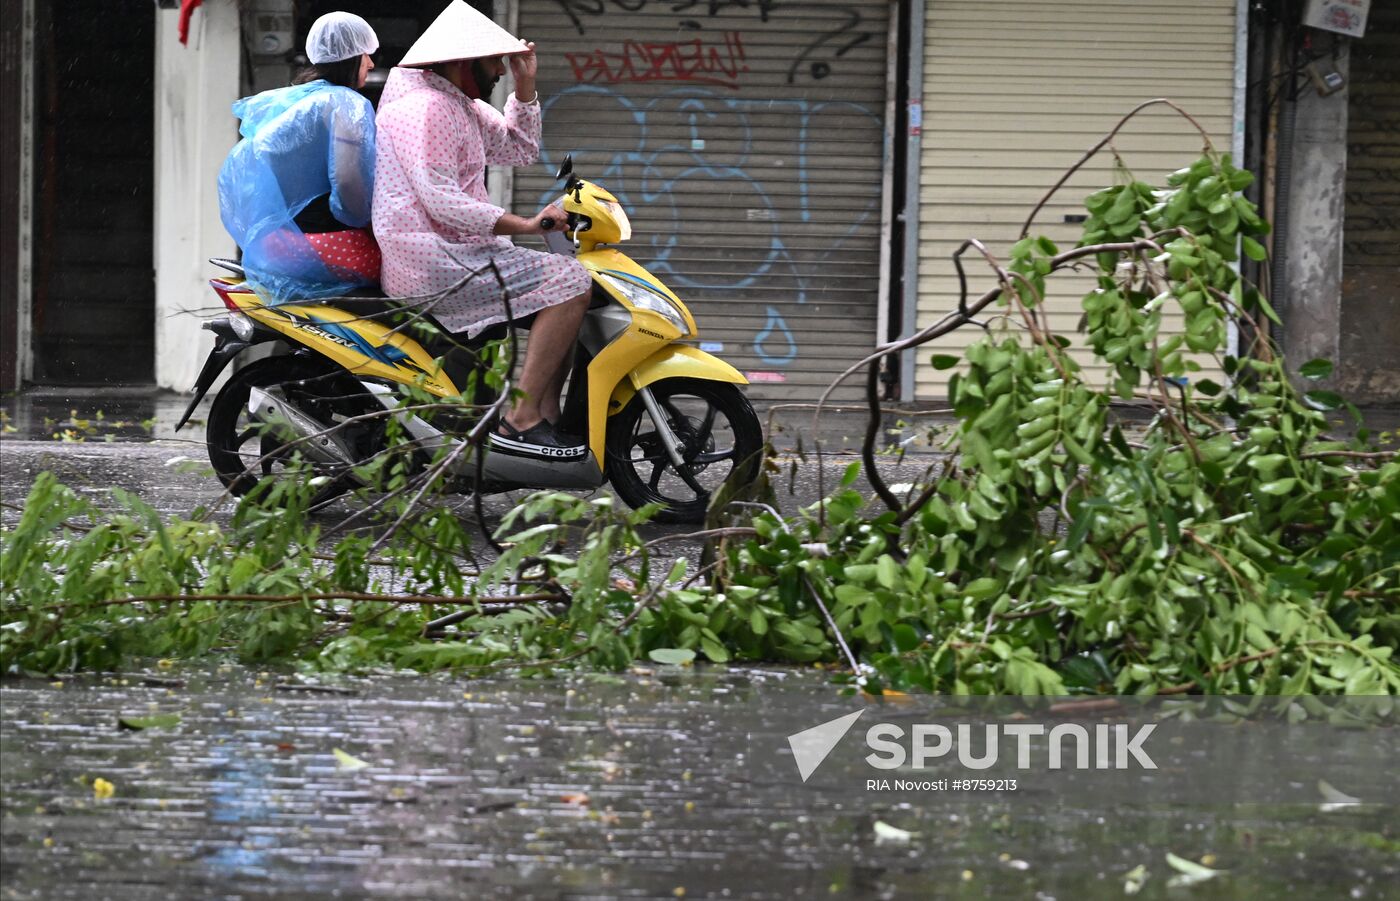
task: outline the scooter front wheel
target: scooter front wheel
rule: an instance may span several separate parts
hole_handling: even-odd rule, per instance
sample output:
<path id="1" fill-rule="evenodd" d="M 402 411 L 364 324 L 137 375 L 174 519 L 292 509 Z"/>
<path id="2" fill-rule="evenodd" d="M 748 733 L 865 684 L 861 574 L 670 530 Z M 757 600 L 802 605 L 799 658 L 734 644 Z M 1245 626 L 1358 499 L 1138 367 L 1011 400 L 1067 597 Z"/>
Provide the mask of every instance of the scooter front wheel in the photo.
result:
<path id="1" fill-rule="evenodd" d="M 651 384 L 650 389 L 671 430 L 681 442 L 682 466 L 674 465 L 640 394 L 634 396 L 624 409 L 608 420 L 607 469 L 611 483 L 622 499 L 634 508 L 653 503 L 664 505 L 655 518 L 662 523 L 701 523 L 714 492 L 730 478 L 745 485 L 758 475 L 763 444 L 762 425 L 748 400 L 736 384 L 675 377 Z"/>

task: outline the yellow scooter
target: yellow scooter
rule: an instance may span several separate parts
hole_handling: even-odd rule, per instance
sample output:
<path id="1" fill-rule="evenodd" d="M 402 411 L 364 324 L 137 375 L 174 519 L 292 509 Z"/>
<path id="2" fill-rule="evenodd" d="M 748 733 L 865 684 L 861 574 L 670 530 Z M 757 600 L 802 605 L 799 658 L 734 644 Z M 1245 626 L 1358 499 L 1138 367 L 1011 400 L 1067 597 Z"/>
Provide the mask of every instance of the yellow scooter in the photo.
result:
<path id="1" fill-rule="evenodd" d="M 460 490 L 491 492 L 526 488 L 593 489 L 608 481 L 628 505 L 660 504 L 659 521 L 700 522 L 715 490 L 729 478 L 745 484 L 757 475 L 763 440 L 761 423 L 740 387 L 748 381 L 730 364 L 681 341 L 697 337 L 696 322 L 682 301 L 647 270 L 612 246 L 631 238 L 631 224 L 616 196 L 574 174 L 568 157 L 557 174 L 565 183 L 564 207 L 571 227 L 563 235 L 592 277 L 594 301 L 583 322 L 558 428 L 586 436 L 587 455 L 561 461 L 487 450 L 478 482 L 476 461 L 468 454 L 456 454 L 453 475 Z M 177 427 L 182 427 L 217 376 L 239 352 L 260 342 L 281 341 L 283 351 L 240 367 L 215 397 L 206 423 L 209 456 L 220 481 L 240 495 L 289 464 L 295 454 L 327 478 L 318 501 L 363 483 L 355 471 L 387 448 L 384 417 L 363 415 L 399 407 L 398 385 L 416 385 L 434 397 L 471 404 L 465 414 L 487 401 L 478 351 L 504 333 L 504 327 L 488 330 L 463 346 L 442 339 L 421 341 L 368 313 L 358 302 L 267 305 L 243 282 L 241 267 L 229 260 L 212 260 L 236 275 L 210 281 L 229 312 L 205 323 L 217 340 L 195 385 L 195 397 Z M 437 417 L 400 411 L 394 414 L 417 446 L 429 452 L 461 441 L 463 417 Z M 462 397 L 469 383 L 478 386 L 471 397 Z"/>

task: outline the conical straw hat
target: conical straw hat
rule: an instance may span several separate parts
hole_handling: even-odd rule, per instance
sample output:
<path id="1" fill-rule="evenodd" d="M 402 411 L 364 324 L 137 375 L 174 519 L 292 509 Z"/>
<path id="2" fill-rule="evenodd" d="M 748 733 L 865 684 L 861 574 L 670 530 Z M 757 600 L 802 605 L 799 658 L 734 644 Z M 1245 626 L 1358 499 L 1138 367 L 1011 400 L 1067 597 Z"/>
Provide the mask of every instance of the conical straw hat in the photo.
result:
<path id="1" fill-rule="evenodd" d="M 449 4 L 400 61 L 399 66 L 427 66 L 442 62 L 502 56 L 527 52 L 524 42 L 514 37 L 490 19 L 461 0 L 452 0 Z"/>

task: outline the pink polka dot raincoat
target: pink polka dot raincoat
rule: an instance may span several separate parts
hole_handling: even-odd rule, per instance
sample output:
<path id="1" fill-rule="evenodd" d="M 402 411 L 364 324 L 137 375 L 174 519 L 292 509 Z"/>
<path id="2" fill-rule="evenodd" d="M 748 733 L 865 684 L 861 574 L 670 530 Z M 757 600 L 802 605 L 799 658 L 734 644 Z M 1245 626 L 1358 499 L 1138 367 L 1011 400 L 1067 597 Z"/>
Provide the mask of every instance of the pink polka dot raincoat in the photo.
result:
<path id="1" fill-rule="evenodd" d="M 509 238 L 491 234 L 504 210 L 490 202 L 485 185 L 486 165 L 527 165 L 538 159 L 542 117 L 538 103 L 524 104 L 511 95 L 502 114 L 485 101 L 469 99 L 451 83 L 430 71 L 396 66 L 389 74 L 377 114 L 378 143 L 373 204 L 373 229 L 383 255 L 381 284 L 387 296 L 398 297 L 428 295 L 443 291 L 494 259 L 507 284 L 513 314 L 519 318 L 587 292 L 591 281 L 585 269 L 571 258 L 515 247 Z M 499 283 L 488 268 L 432 307 L 432 313 L 448 330 L 473 335 L 506 318 Z"/>

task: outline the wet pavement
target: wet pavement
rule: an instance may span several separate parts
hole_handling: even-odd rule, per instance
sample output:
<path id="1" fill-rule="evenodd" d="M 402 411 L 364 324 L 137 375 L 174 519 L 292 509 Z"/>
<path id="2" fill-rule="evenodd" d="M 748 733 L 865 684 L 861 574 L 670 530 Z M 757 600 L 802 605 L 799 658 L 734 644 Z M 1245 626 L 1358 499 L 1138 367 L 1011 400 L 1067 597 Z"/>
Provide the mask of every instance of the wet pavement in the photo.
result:
<path id="1" fill-rule="evenodd" d="M 85 442 L 168 440 L 202 441 L 205 418 L 214 393 L 201 400 L 194 410 L 189 424 L 177 433 L 174 428 L 192 399 L 190 395 L 140 386 L 125 388 L 39 387 L 0 398 L 0 437 L 21 440 Z M 859 452 L 868 415 L 863 408 L 828 407 L 814 425 L 812 404 L 784 404 L 759 410 L 760 417 L 778 450 L 795 450 L 800 442 L 808 450 L 812 449 L 811 435 L 819 433 L 824 449 L 839 453 Z M 949 422 L 948 416 L 920 412 L 885 416 L 884 446 L 903 446 L 913 450 L 927 449 L 927 424 Z"/>
<path id="2" fill-rule="evenodd" d="M 198 507 L 221 503 L 220 517 L 233 512 L 209 466 L 203 433 L 209 398 L 198 404 L 188 425 L 177 433 L 174 429 L 189 402 L 189 396 L 140 388 L 122 389 L 45 388 L 0 398 L 0 501 L 19 506 L 40 471 L 50 471 L 76 491 L 103 505 L 109 488 L 118 487 L 136 493 L 162 513 L 185 517 Z M 835 489 L 843 472 L 858 456 L 866 421 L 865 411 L 836 409 L 824 413 L 813 431 L 813 411 L 803 404 L 759 412 L 778 452 L 784 473 L 775 479 L 781 508 L 790 512 Z M 929 443 L 934 429 L 946 428 L 946 417 L 920 415 L 903 418 L 888 415 L 881 441 L 887 455 L 880 464 L 887 483 L 914 482 L 940 457 Z M 493 526 L 529 492 L 519 491 L 486 497 L 483 505 L 488 526 Z M 340 521 L 352 511 L 347 501 L 339 501 L 312 515 L 322 526 Z M 450 495 L 445 500 L 464 517 L 474 517 L 474 503 L 469 495 Z M 648 524 L 642 531 L 647 538 L 690 531 L 691 527 Z M 820 434 L 824 460 L 819 477 L 811 434 Z M 699 552 L 700 542 L 673 545 L 676 553 Z M 9 522 L 18 512 L 12 507 L 0 507 L 0 523 Z"/>
<path id="3" fill-rule="evenodd" d="M 11 679 L 0 682 L 0 752 L 5 760 L 0 817 L 3 898 L 792 898 L 1120 898 L 1128 875 L 1141 864 L 1149 876 L 1139 898 L 1393 898 L 1400 867 L 1394 795 L 1338 812 L 1318 804 L 1180 803 L 1043 791 L 915 795 L 862 790 L 871 770 L 855 758 L 834 754 L 808 785 L 799 780 L 783 737 L 795 721 L 815 725 L 863 703 L 839 696 L 824 672 L 646 667 L 619 676 L 575 674 L 553 679 L 398 677 L 335 680 L 310 691 L 298 676 L 229 666 L 55 681 Z M 1168 888 L 1167 852 L 1228 872 L 1187 888 Z M 179 721 L 137 731 L 119 728 L 118 718 L 176 714 Z M 1394 786 L 1393 777 L 1379 772 L 1363 796 Z"/>

